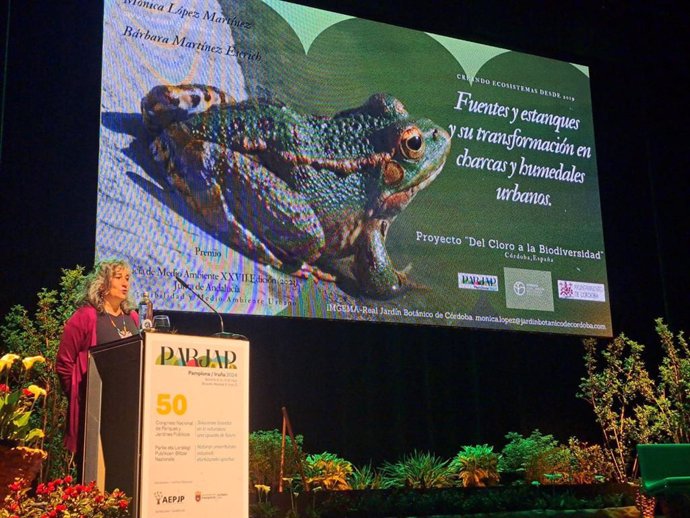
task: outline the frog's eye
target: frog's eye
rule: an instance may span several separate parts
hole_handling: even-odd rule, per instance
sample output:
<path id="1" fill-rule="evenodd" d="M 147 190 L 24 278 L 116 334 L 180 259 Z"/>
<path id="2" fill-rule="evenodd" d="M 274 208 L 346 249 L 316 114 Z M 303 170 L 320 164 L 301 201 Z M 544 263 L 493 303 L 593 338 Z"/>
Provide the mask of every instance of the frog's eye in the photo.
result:
<path id="1" fill-rule="evenodd" d="M 404 130 L 402 133 L 400 141 L 400 149 L 404 157 L 406 158 L 415 160 L 421 158 L 424 152 L 424 140 L 421 131 L 415 125 Z"/>

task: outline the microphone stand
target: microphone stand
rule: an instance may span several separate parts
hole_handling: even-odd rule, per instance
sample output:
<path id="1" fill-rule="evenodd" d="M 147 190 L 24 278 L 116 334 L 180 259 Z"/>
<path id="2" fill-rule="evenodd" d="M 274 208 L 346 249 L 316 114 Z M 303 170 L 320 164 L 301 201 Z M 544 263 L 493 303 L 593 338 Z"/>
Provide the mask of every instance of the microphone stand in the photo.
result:
<path id="1" fill-rule="evenodd" d="M 229 332 L 225 332 L 223 319 L 221 314 L 210 304 L 185 282 L 179 276 L 175 275 L 174 277 L 181 285 L 192 293 L 208 307 L 219 317 L 220 323 L 220 327 L 221 331 L 212 335 L 214 337 L 229 339 L 249 340 L 246 336 L 240 334 Z"/>

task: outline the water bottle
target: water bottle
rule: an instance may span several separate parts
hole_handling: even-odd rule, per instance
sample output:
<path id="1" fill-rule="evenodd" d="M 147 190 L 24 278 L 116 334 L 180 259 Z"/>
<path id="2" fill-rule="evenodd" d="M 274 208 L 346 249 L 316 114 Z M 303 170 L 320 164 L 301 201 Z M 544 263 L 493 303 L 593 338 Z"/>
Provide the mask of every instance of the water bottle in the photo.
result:
<path id="1" fill-rule="evenodd" d="M 140 331 L 149 331 L 153 329 L 153 305 L 151 300 L 147 292 L 143 292 L 142 298 L 138 305 L 138 312 L 140 323 Z"/>

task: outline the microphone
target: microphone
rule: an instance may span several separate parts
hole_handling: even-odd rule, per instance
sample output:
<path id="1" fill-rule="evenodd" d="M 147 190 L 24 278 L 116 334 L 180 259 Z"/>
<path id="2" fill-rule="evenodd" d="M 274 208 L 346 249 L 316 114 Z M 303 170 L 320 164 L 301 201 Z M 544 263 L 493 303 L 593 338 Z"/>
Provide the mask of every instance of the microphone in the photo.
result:
<path id="1" fill-rule="evenodd" d="M 200 295 L 190 286 L 178 276 L 174 275 L 175 278 L 181 285 L 192 293 L 208 307 L 219 317 L 220 321 L 220 327 L 221 331 L 212 335 L 212 336 L 222 338 L 234 339 L 249 340 L 246 336 L 239 334 L 224 331 L 224 324 L 222 316 L 219 312 Z"/>

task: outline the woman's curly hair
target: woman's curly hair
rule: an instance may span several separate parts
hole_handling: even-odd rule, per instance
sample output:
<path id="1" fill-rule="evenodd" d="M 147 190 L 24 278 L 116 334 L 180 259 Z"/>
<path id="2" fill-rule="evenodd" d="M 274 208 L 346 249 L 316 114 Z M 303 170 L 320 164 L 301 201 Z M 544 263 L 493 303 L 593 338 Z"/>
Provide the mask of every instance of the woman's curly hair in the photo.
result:
<path id="1" fill-rule="evenodd" d="M 96 308 L 99 313 L 104 313 L 104 298 L 110 288 L 110 281 L 117 271 L 121 269 L 126 273 L 131 273 L 132 269 L 126 261 L 118 259 L 110 259 L 97 262 L 94 266 L 93 270 L 84 278 L 80 300 L 82 305 L 90 305 Z M 122 302 L 120 306 L 124 313 L 127 314 L 135 307 L 131 300 L 128 298 Z"/>

